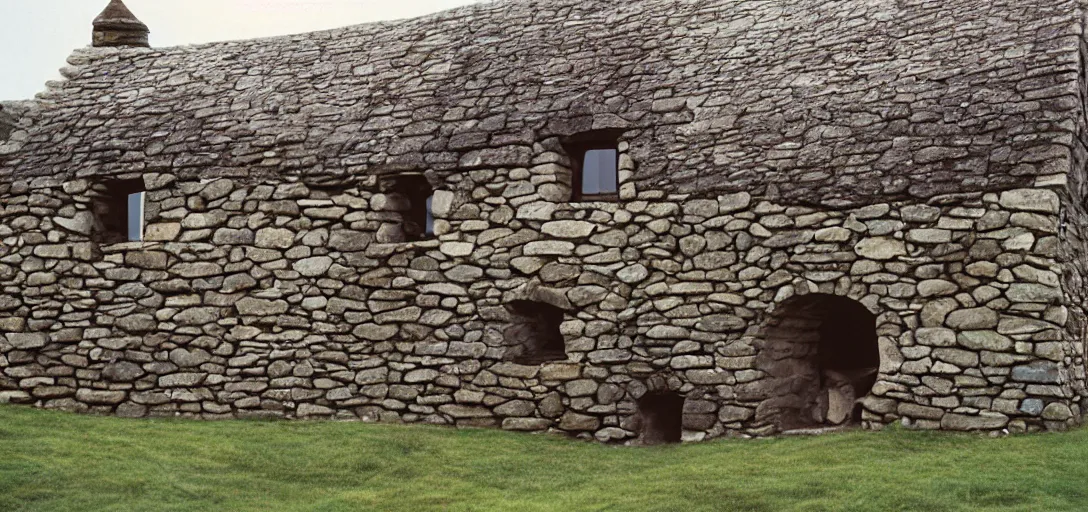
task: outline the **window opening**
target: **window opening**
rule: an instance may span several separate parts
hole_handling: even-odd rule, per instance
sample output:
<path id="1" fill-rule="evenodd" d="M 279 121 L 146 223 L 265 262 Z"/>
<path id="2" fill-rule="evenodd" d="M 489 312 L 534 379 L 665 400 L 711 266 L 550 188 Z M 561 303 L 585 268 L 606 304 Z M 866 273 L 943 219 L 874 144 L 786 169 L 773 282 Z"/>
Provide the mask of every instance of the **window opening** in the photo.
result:
<path id="1" fill-rule="evenodd" d="M 566 150 L 572 161 L 572 199 L 576 201 L 581 200 L 610 201 L 618 200 L 618 165 L 619 159 L 618 140 L 620 132 L 613 130 L 601 130 L 573 136 L 565 144 Z"/>
<path id="2" fill-rule="evenodd" d="M 135 192 L 127 196 L 127 225 L 127 239 L 130 241 L 143 241 L 144 213 L 144 208 L 145 192 Z"/>
<path id="3" fill-rule="evenodd" d="M 519 364 L 533 365 L 551 361 L 567 360 L 565 341 L 560 328 L 563 318 L 563 310 L 552 305 L 540 302 L 522 300 L 513 302 L 507 306 L 511 320 L 504 333 L 507 348 L 506 359 Z"/>
<path id="4" fill-rule="evenodd" d="M 433 217 L 431 207 L 433 191 L 427 179 L 421 175 L 405 175 L 392 178 L 386 188 L 388 193 L 394 197 L 393 203 L 397 205 L 396 209 L 400 216 L 401 232 L 403 240 L 407 242 L 420 240 L 433 236 Z"/>
<path id="5" fill-rule="evenodd" d="M 117 243 L 129 241 L 143 241 L 145 198 L 143 179 L 133 179 L 131 180 L 113 180 L 105 183 L 105 192 L 94 205 L 96 215 L 103 229 L 99 236 L 100 241 L 104 243 Z"/>
<path id="6" fill-rule="evenodd" d="M 618 151 L 614 149 L 590 149 L 585 152 L 583 160 L 581 178 L 581 196 L 599 196 L 605 194 L 618 194 Z"/>

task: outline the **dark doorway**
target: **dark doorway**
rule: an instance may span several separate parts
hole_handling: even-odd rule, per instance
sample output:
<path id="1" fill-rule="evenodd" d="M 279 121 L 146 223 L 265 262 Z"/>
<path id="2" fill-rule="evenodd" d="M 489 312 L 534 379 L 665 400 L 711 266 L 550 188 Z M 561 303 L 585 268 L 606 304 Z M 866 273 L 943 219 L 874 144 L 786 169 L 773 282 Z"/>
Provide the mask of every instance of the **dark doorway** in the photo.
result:
<path id="1" fill-rule="evenodd" d="M 639 440 L 643 444 L 649 445 L 673 443 L 681 442 L 683 415 L 684 397 L 676 393 L 666 392 L 647 394 L 637 401 L 640 420 Z"/>
<path id="2" fill-rule="evenodd" d="M 772 394 L 760 407 L 759 416 L 773 420 L 782 430 L 845 425 L 860 421 L 858 401 L 869 393 L 875 383 L 880 364 L 876 328 L 876 317 L 863 305 L 848 298 L 824 294 L 811 294 L 792 298 L 781 304 L 768 323 L 765 333 L 765 344 L 756 364 L 769 375 L 767 388 Z"/>

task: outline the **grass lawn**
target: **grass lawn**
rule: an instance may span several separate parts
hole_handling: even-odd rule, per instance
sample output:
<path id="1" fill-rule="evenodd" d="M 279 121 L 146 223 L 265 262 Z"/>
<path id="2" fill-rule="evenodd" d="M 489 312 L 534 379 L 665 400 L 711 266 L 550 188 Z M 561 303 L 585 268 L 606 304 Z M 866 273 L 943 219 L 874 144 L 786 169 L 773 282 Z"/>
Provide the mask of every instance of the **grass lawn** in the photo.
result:
<path id="1" fill-rule="evenodd" d="M 693 445 L 646 448 L 611 447 L 550 436 L 430 427 L 333 422 L 201 422 L 181 420 L 130 420 L 85 416 L 0 405 L 0 511 L 46 510 L 181 511 L 303 510 L 308 511 L 387 510 L 746 511 L 831 511 L 1088 510 L 1088 431 L 992 439 L 979 436 L 896 431 L 866 432 L 775 440 L 726 440 Z"/>

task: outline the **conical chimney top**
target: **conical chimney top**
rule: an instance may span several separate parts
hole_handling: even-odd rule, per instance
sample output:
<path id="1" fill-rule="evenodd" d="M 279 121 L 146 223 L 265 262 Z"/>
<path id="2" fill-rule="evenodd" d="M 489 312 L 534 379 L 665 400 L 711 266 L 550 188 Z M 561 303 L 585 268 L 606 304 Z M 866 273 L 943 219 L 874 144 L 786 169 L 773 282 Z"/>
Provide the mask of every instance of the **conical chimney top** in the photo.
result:
<path id="1" fill-rule="evenodd" d="M 109 47 L 126 46 L 149 47 L 148 37 L 149 33 L 148 27 L 138 19 L 134 15 L 121 0 L 111 0 L 109 4 L 101 14 L 93 20 L 93 37 L 92 46 L 97 47 Z"/>

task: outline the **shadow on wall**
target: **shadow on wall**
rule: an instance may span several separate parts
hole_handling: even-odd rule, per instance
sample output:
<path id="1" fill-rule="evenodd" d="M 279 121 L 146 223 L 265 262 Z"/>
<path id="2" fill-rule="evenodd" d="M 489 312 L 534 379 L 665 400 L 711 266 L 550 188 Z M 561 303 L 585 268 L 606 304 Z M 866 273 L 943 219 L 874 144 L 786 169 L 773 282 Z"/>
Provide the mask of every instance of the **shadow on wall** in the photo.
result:
<path id="1" fill-rule="evenodd" d="M 765 332 L 765 345 L 756 363 L 758 367 L 769 374 L 769 399 L 763 402 L 757 411 L 757 418 L 774 424 L 781 430 L 847 425 L 860 422 L 860 406 L 857 402 L 868 394 L 875 383 L 880 364 L 876 328 L 876 318 L 863 304 L 848 298 L 825 294 L 811 294 L 792 298 L 780 305 L 768 322 Z"/>

